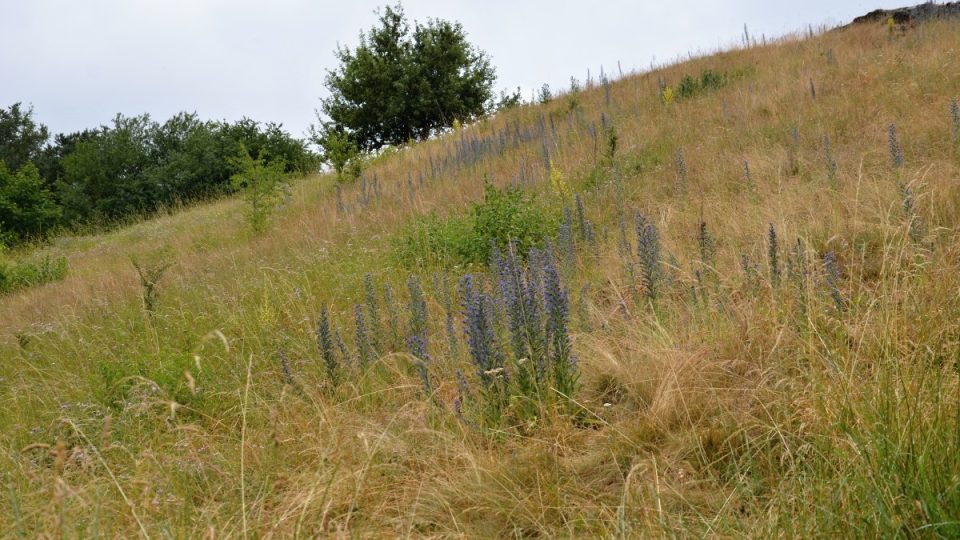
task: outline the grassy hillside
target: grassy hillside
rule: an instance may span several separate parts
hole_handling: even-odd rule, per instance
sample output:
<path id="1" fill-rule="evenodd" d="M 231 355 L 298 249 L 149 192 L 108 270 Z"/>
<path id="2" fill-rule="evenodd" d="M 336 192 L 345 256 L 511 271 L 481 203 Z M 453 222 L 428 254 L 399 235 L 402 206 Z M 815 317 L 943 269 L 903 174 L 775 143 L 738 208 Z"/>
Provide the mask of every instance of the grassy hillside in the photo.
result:
<path id="1" fill-rule="evenodd" d="M 960 123 L 949 106 L 960 92 L 960 25 L 934 21 L 908 30 L 866 25 L 709 56 L 556 97 L 545 105 L 519 107 L 441 138 L 376 158 L 361 181 L 338 190 L 329 176 L 300 179 L 265 235 L 249 233 L 239 199 L 201 206 L 101 236 L 60 239 L 42 251 L 69 258 L 68 279 L 0 298 L 0 537 L 135 537 L 495 536 L 952 537 L 960 536 Z M 573 396 L 543 388 L 532 401 L 515 395 L 495 420 L 484 407 L 483 372 L 473 365 L 464 323 L 462 276 L 469 273 L 487 292 L 499 286 L 486 265 L 457 251 L 488 240 L 472 205 L 484 199 L 484 182 L 518 185 L 525 193 L 517 231 L 548 230 L 569 308 L 568 324 L 579 377 Z M 317 333 L 322 311 L 344 343 L 335 380 L 328 375 Z M 155 310 L 146 310 L 132 258 L 148 269 L 172 265 L 157 283 Z M 409 354 L 407 338 L 423 319 L 417 289 L 424 292 L 428 363 Z M 510 336 L 499 299 L 492 302 L 497 345 L 509 351 Z M 520 374 L 524 360 L 508 355 L 507 375 Z"/>

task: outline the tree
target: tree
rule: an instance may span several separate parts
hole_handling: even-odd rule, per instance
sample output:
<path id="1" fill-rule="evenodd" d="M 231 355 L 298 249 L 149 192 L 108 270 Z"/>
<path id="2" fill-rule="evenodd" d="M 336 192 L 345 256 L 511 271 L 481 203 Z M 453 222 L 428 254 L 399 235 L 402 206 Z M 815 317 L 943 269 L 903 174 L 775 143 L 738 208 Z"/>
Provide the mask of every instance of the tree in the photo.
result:
<path id="1" fill-rule="evenodd" d="M 231 192 L 231 176 L 243 170 L 233 159 L 243 146 L 249 157 L 262 156 L 265 162 L 278 161 L 286 173 L 311 171 L 317 159 L 307 148 L 305 142 L 291 137 L 276 123 L 263 124 L 246 118 L 234 123 L 202 121 L 193 113 L 178 113 L 162 124 L 154 121 L 147 115 L 132 117 L 117 116 L 111 126 L 101 126 L 98 130 L 55 138 L 56 145 L 49 145 L 41 156 L 41 167 L 56 183 L 56 192 L 63 205 L 66 224 L 77 224 L 91 221 L 109 223 L 145 215 L 164 207 Z"/>
<path id="2" fill-rule="evenodd" d="M 145 173 L 158 162 L 152 138 L 157 125 L 146 115 L 128 118 L 117 114 L 112 127 L 103 126 L 94 137 L 77 143 L 74 151 L 63 159 L 64 178 L 58 189 L 68 222 L 74 223 L 91 219 L 107 222 L 111 222 L 146 213 L 154 210 L 164 187 L 150 182 Z"/>
<path id="3" fill-rule="evenodd" d="M 379 25 L 360 35 L 360 43 L 355 49 L 339 48 L 335 54 L 341 65 L 327 74 L 326 83 L 331 95 L 323 100 L 321 110 L 340 133 L 347 133 L 360 150 L 374 150 L 387 145 L 398 145 L 413 139 L 422 140 L 453 124 L 454 120 L 465 121 L 483 114 L 491 98 L 495 73 L 486 54 L 469 43 L 460 24 L 432 18 L 425 24 L 415 23 L 412 33 L 401 6 L 386 7 L 379 17 Z"/>
<path id="4" fill-rule="evenodd" d="M 47 144 L 33 162 L 38 168 L 47 188 L 54 192 L 57 190 L 59 181 L 63 178 L 64 173 L 63 162 L 64 158 L 75 150 L 77 144 L 83 141 L 87 141 L 95 137 L 98 131 L 91 129 L 86 129 L 81 132 L 76 132 L 68 134 L 56 134 L 51 142 Z"/>
<path id="5" fill-rule="evenodd" d="M 18 170 L 29 161 L 34 161 L 40 153 L 49 137 L 48 129 L 44 125 L 35 123 L 33 119 L 33 111 L 32 107 L 23 110 L 20 103 L 15 103 L 8 109 L 0 109 L 0 161 L 3 161 L 10 170 Z"/>
<path id="6" fill-rule="evenodd" d="M 242 190 L 243 196 L 248 205 L 247 212 L 247 219 L 255 233 L 260 233 L 266 230 L 270 216 L 282 200 L 285 191 L 287 176 L 285 172 L 285 162 L 281 159 L 266 160 L 266 156 L 262 153 L 256 158 L 251 157 L 245 146 L 241 144 L 239 155 L 231 160 L 240 172 L 231 177 L 231 182 L 235 189 Z"/>
<path id="7" fill-rule="evenodd" d="M 4 162 L 0 159 L 0 245 L 5 244 L 12 245 L 22 241 L 42 238 L 58 223 L 61 212 L 49 191 L 45 189 L 38 170 L 32 163 L 25 164 L 15 174 L 8 170 Z"/>
<path id="8" fill-rule="evenodd" d="M 263 155 L 265 160 L 283 159 L 285 166 L 285 171 L 289 173 L 297 172 L 302 173 L 310 172 L 316 167 L 316 156 L 309 151 L 305 142 L 294 138 L 283 131 L 281 124 L 271 123 L 264 124 L 245 117 L 233 124 L 223 123 L 220 126 L 221 135 L 227 139 L 226 144 L 231 145 L 229 156 L 235 155 L 238 145 L 242 142 L 251 157 Z"/>
<path id="9" fill-rule="evenodd" d="M 157 155 L 156 165 L 147 170 L 148 183 L 161 188 L 160 195 L 162 204 L 185 202 L 228 192 L 230 175 L 235 172 L 226 159 L 236 153 L 236 144 L 223 142 L 217 123 L 200 121 L 195 113 L 181 112 L 160 125 L 154 126 L 152 133 L 154 151 Z"/>
<path id="10" fill-rule="evenodd" d="M 195 113 L 180 113 L 161 124 L 146 115 L 127 117 L 118 114 L 111 124 L 70 134 L 58 134 L 50 142 L 48 128 L 33 121 L 33 110 L 17 103 L 6 109 L 0 109 L 0 164 L 5 164 L 0 186 L 8 192 L 0 194 L 1 232 L 7 242 L 43 236 L 53 223 L 69 227 L 85 224 L 109 224 L 147 215 L 165 207 L 232 192 L 236 188 L 231 181 L 233 175 L 244 170 L 233 158 L 245 147 L 249 159 L 262 159 L 264 167 L 276 161 L 284 173 L 309 173 L 318 167 L 317 156 L 309 150 L 307 142 L 290 136 L 276 123 L 262 123 L 246 118 L 233 123 L 200 120 Z M 48 218 L 55 213 L 57 220 Z"/>
<path id="11" fill-rule="evenodd" d="M 327 123 L 320 129 L 311 126 L 311 140 L 323 149 L 319 160 L 331 165 L 336 173 L 338 181 L 345 181 L 344 171 L 350 172 L 347 166 L 358 159 L 358 150 L 356 144 L 343 129 L 339 129 L 331 123 Z"/>

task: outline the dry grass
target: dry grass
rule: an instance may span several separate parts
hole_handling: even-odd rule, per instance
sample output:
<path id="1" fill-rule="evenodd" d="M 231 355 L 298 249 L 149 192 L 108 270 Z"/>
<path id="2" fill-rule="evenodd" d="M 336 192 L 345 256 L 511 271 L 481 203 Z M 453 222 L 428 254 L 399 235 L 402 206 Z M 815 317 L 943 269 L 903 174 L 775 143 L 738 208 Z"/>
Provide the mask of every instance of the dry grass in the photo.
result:
<path id="1" fill-rule="evenodd" d="M 948 537 L 960 534 L 960 429 L 957 374 L 960 333 L 960 148 L 952 141 L 948 104 L 960 86 L 960 33 L 955 22 L 936 22 L 891 37 L 883 26 L 861 27 L 706 57 L 613 82 L 609 107 L 602 87 L 582 92 L 574 109 L 567 94 L 544 106 L 524 106 L 449 135 L 376 159 L 365 174 L 380 180 L 384 196 L 361 209 L 359 185 L 343 190 L 353 212 L 338 213 L 330 177 L 303 178 L 267 233 L 256 238 L 246 231 L 238 200 L 202 205 L 100 236 L 59 239 L 44 250 L 70 258 L 69 279 L 0 298 L 0 471 L 4 471 L 0 536 L 212 537 L 785 536 Z M 457 393 L 453 370 L 468 363 L 446 347 L 439 299 L 429 287 L 437 406 L 423 397 L 409 355 L 389 353 L 333 390 L 325 383 L 313 325 L 322 304 L 331 306 L 335 323 L 350 343 L 352 305 L 361 301 L 364 272 L 402 291 L 409 270 L 393 263 L 390 246 L 403 226 L 424 212 L 457 213 L 481 197 L 484 175 L 503 185 L 523 170 L 531 190 L 556 199 L 545 180 L 541 137 L 467 162 L 454 160 L 460 140 L 492 140 L 505 129 L 535 130 L 542 116 L 558 133 L 546 140 L 553 163 L 584 200 L 601 238 L 595 250 L 582 250 L 566 285 L 575 293 L 588 283 L 587 323 L 572 339 L 581 367 L 580 422 L 549 410 L 535 425 L 489 435 L 460 422 L 450 406 Z M 627 274 L 617 248 L 618 208 L 639 209 L 657 223 L 674 283 L 655 306 L 647 303 Z M 663 106 L 656 90 L 659 75 L 673 83 L 707 69 L 746 73 L 722 88 Z M 800 288 L 787 275 L 773 288 L 766 269 L 766 233 L 772 222 L 781 240 L 781 265 L 800 238 L 812 273 Z M 153 256 L 175 263 L 160 284 L 160 307 L 152 317 L 144 313 L 131 257 Z M 588 127 L 602 112 L 620 136 L 615 166 L 598 165 Z M 827 293 L 821 256 L 836 252 L 847 308 L 840 313 Z M 714 270 L 701 268 L 695 232 L 702 218 L 717 241 Z M 911 240 L 898 183 L 911 186 L 924 235 Z M 886 126 L 896 121 L 907 164 L 894 172 L 887 153 Z M 675 191 L 674 152 L 682 147 L 690 176 L 684 194 Z M 836 183 L 829 183 L 820 142 L 826 133 L 839 168 Z M 787 170 L 791 126 L 800 130 L 799 173 Z M 296 385 L 284 384 L 277 355 L 287 351 Z M 754 279 L 739 267 L 742 254 L 759 266 Z M 695 302 L 696 268 L 708 277 Z M 434 178 L 429 165 L 449 157 L 448 166 Z M 744 183 L 743 160 L 749 161 L 753 185 Z"/>

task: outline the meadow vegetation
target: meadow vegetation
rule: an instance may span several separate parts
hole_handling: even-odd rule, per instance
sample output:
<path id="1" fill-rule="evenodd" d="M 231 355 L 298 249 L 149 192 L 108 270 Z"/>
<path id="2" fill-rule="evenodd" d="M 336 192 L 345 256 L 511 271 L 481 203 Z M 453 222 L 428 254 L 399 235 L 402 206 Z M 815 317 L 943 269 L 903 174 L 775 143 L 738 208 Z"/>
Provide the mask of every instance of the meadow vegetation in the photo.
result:
<path id="1" fill-rule="evenodd" d="M 341 183 L 335 174 L 298 178 L 256 233 L 250 227 L 249 201 L 227 198 L 96 235 L 60 236 L 30 252 L 34 260 L 70 260 L 64 280 L 14 291 L 0 299 L 0 531 L 3 537 L 507 537 L 958 537 L 960 531 L 960 142 L 958 22 L 943 19 L 889 32 L 885 24 L 867 24 L 755 44 L 612 80 L 605 75 L 531 104 L 516 105 L 436 138 L 386 151 L 368 161 L 356 182 Z"/>

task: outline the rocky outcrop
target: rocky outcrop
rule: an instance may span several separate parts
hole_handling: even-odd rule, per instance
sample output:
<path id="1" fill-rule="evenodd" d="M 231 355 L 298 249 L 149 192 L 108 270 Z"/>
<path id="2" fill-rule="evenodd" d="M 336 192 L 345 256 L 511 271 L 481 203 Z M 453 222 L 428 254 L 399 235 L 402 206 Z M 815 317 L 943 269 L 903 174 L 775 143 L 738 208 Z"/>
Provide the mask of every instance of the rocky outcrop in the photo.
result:
<path id="1" fill-rule="evenodd" d="M 851 25 L 877 22 L 884 23 L 891 18 L 897 25 L 906 25 L 936 18 L 960 17 L 960 2 L 951 2 L 940 4 L 936 4 L 931 1 L 917 6 L 892 9 L 888 10 L 879 9 L 853 19 Z"/>

